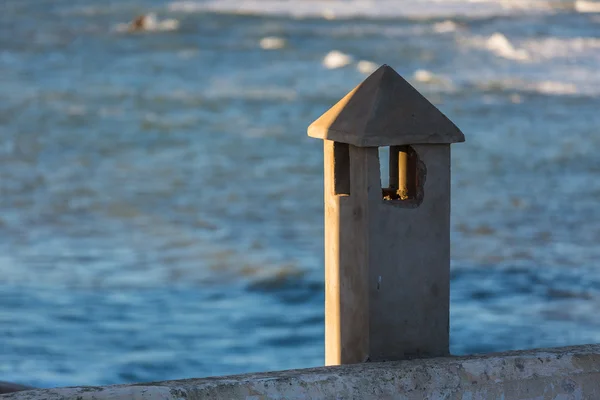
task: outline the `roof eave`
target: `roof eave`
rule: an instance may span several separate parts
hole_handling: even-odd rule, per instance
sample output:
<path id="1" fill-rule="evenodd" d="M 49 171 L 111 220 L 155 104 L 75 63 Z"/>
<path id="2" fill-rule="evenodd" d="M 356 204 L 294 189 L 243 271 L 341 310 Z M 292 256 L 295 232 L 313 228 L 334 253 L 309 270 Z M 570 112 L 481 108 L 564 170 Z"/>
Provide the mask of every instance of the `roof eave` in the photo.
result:
<path id="1" fill-rule="evenodd" d="M 344 143 L 351 144 L 358 147 L 379 147 L 418 144 L 448 144 L 464 142 L 465 138 L 464 134 L 459 130 L 451 132 L 418 133 L 414 134 L 408 133 L 404 133 L 395 137 L 391 141 L 389 136 L 379 137 L 374 135 L 364 134 L 358 135 L 353 133 L 334 130 L 334 129 L 311 125 L 308 129 L 308 136 L 324 140 L 329 140 Z"/>

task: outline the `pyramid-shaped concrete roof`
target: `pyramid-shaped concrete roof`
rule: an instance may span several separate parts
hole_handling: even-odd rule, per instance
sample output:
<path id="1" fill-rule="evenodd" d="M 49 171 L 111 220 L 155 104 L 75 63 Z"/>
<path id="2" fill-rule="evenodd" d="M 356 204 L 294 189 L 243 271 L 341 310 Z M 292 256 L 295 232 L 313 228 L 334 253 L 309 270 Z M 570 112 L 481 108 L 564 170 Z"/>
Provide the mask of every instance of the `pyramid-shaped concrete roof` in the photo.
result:
<path id="1" fill-rule="evenodd" d="M 362 147 L 371 147 L 413 144 L 446 144 L 465 141 L 463 133 L 441 112 L 395 71 L 387 65 L 383 65 L 318 119 L 309 126 L 308 135 L 312 137 L 346 143 Z"/>

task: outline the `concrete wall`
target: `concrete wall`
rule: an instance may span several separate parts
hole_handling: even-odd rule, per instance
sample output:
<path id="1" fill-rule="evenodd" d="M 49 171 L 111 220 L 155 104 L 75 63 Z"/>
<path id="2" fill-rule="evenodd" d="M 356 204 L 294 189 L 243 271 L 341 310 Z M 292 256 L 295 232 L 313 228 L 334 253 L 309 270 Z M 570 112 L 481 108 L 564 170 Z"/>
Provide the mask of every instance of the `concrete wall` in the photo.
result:
<path id="1" fill-rule="evenodd" d="M 450 145 L 445 144 L 413 145 L 426 170 L 423 201 L 418 208 L 397 206 L 395 201 L 383 201 L 380 194 L 370 209 L 368 248 L 369 282 L 370 360 L 396 360 L 421 357 L 441 357 L 449 354 L 450 265 Z"/>
<path id="2" fill-rule="evenodd" d="M 60 400 L 64 399 L 91 400 L 150 399 L 154 400 L 231 399 L 443 399 L 537 399 L 542 400 L 557 399 L 600 399 L 600 344 L 575 347 L 502 353 L 479 356 L 438 358 L 382 363 L 370 363 L 332 367 L 222 377 L 103 387 L 88 387 L 53 389 L 19 392 L 0 396 L 2 400 Z"/>

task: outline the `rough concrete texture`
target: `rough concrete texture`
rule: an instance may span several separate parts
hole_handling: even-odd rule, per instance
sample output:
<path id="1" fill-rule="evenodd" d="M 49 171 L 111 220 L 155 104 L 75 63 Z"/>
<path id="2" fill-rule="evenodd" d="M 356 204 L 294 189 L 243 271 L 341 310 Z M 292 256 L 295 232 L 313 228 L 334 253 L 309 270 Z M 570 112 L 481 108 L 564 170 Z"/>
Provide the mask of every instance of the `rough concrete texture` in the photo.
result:
<path id="1" fill-rule="evenodd" d="M 379 180 L 379 165 L 369 167 L 367 156 L 378 153 L 376 148 L 359 148 L 325 140 L 324 152 L 325 156 L 325 337 L 325 365 L 351 364 L 365 361 L 369 355 L 369 279 L 368 240 L 369 236 L 368 223 L 368 186 L 370 182 L 376 181 L 370 192 L 376 192 L 376 203 L 381 195 L 381 189 L 377 187 Z M 348 193 L 338 195 L 336 189 L 342 177 L 348 180 Z M 344 146 L 348 157 L 347 163 L 339 152 L 334 150 Z"/>
<path id="2" fill-rule="evenodd" d="M 136 399 L 152 400 L 211 399 L 437 399 L 505 399 L 557 400 L 576 399 L 600 399 L 600 344 L 573 347 L 501 353 L 479 356 L 453 357 L 382 363 L 372 363 L 213 378 L 180 380 L 155 383 L 101 387 L 62 388 L 19 392 L 0 396 L 1 400 L 113 400 Z"/>
<path id="3" fill-rule="evenodd" d="M 402 207 L 402 201 L 383 201 L 380 196 L 369 205 L 369 233 L 368 240 L 370 341 L 369 346 L 369 356 L 372 361 L 395 360 L 420 357 L 438 357 L 449 355 L 449 298 L 450 276 L 450 145 L 413 145 L 414 149 L 426 167 L 423 202 L 418 208 Z M 370 185 L 382 187 L 378 176 L 377 182 Z M 374 167 L 380 162 L 375 159 Z"/>
<path id="4" fill-rule="evenodd" d="M 383 199 L 380 172 L 380 162 L 377 148 L 363 148 L 325 140 L 324 144 L 325 166 L 325 333 L 326 365 L 349 364 L 366 361 L 384 361 L 423 357 L 439 357 L 448 355 L 449 342 L 450 218 L 450 144 L 412 145 L 414 150 L 426 169 L 423 179 L 423 197 L 420 206 L 406 205 L 404 201 L 388 201 Z M 346 154 L 336 150 L 347 146 Z M 339 194 L 338 187 L 346 188 L 345 193 Z M 339 183 L 348 179 L 349 185 Z"/>
<path id="5" fill-rule="evenodd" d="M 414 149 L 426 166 L 427 174 L 425 181 L 423 202 L 416 208 L 401 207 L 402 202 L 377 200 L 369 211 L 369 320 L 370 332 L 369 355 L 372 361 L 395 360 L 418 357 L 440 357 L 449 355 L 450 276 L 450 145 L 413 145 Z M 377 184 L 382 187 L 378 178 Z"/>

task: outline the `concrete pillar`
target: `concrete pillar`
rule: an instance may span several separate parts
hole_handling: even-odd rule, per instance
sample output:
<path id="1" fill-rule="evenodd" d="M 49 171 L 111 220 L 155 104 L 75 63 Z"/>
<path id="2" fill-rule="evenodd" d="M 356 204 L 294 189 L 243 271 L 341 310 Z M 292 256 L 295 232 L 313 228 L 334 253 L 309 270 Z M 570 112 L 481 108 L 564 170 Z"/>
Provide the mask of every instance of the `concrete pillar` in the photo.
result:
<path id="1" fill-rule="evenodd" d="M 324 139 L 325 205 L 326 365 L 448 355 L 450 236 L 450 143 L 465 141 L 461 131 L 391 68 L 384 65 L 347 95 L 309 127 L 309 136 Z M 378 149 L 382 146 L 390 146 L 390 186 L 382 189 Z"/>

